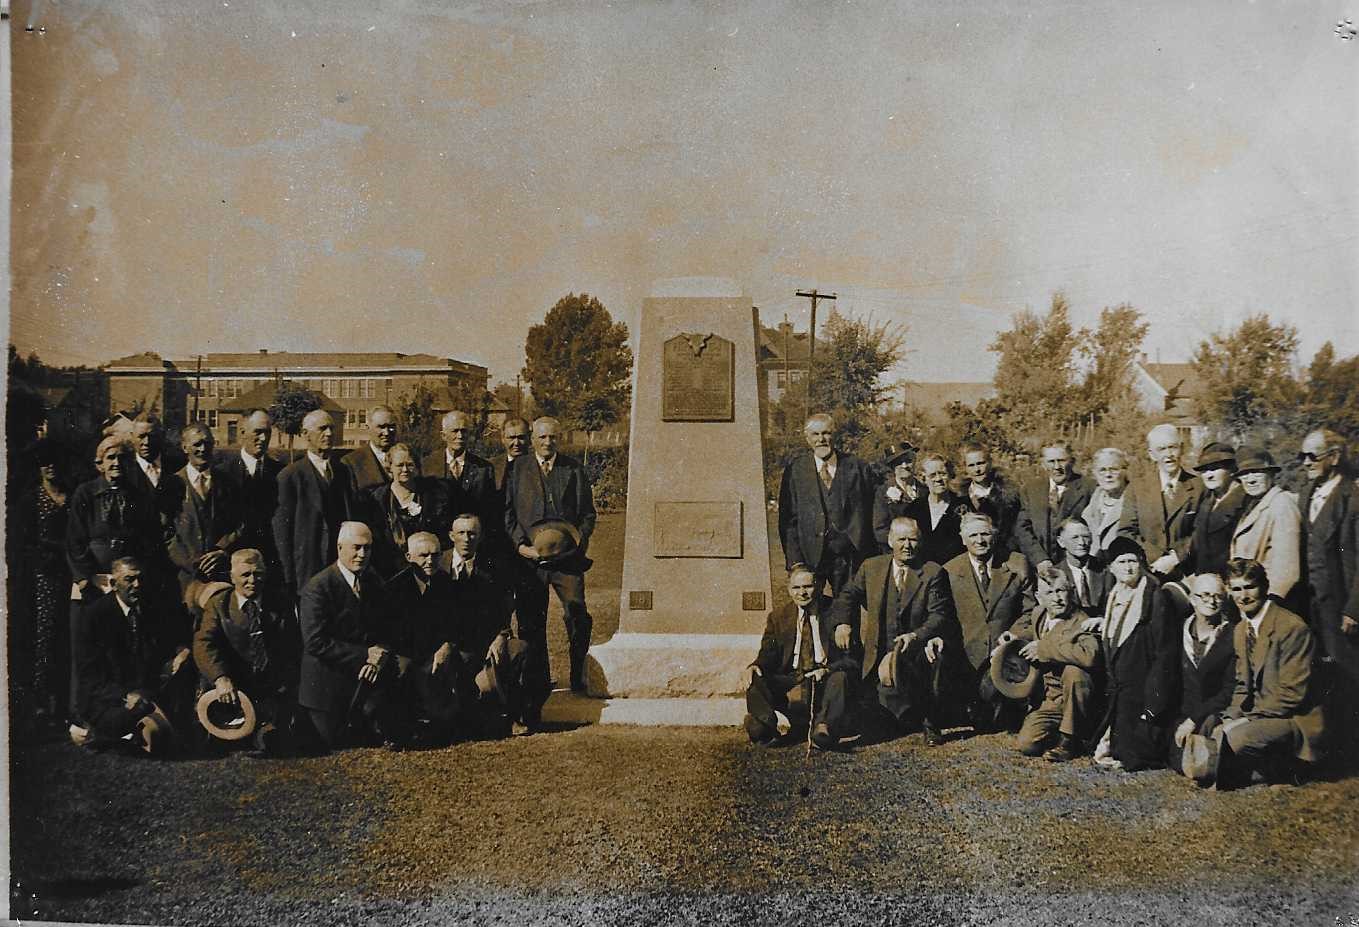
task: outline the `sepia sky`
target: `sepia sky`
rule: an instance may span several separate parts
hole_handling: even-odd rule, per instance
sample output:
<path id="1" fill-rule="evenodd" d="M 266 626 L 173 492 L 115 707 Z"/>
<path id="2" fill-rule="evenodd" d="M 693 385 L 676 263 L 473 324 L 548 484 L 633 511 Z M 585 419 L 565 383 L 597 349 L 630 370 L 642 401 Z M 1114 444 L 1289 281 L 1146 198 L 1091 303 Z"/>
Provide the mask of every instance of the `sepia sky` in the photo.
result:
<path id="1" fill-rule="evenodd" d="M 734 278 L 772 324 L 786 314 L 803 327 L 808 308 L 797 287 L 839 292 L 839 310 L 907 325 L 910 353 L 900 375 L 919 380 L 989 380 L 996 360 L 984 347 L 1017 308 L 1045 308 L 1054 289 L 1067 291 L 1077 324 L 1093 324 L 1101 307 L 1131 301 L 1152 321 L 1148 352 L 1184 361 L 1201 338 L 1260 310 L 1300 328 L 1304 364 L 1326 338 L 1343 354 L 1359 353 L 1359 43 L 1337 37 L 1334 5 L 1305 3 L 489 3 L 217 0 L 20 1 L 13 11 L 14 156 L 12 341 L 54 363 L 100 363 L 135 351 L 372 350 L 427 352 L 488 364 L 495 380 L 514 380 L 527 328 L 567 291 L 590 292 L 631 325 L 654 279 L 698 275 Z"/>

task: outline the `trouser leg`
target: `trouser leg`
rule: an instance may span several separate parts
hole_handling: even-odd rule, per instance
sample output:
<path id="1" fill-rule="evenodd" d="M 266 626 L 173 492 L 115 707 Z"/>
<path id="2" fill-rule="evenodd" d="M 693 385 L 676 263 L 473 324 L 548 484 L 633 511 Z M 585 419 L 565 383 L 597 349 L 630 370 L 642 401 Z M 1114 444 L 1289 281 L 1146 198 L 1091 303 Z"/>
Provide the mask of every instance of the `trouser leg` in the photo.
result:
<path id="1" fill-rule="evenodd" d="M 582 691 L 585 687 L 585 660 L 590 646 L 593 622 L 586 606 L 584 575 L 573 573 L 551 572 L 548 577 L 563 607 L 565 624 L 569 647 L 570 669 L 570 685 L 573 690 Z"/>
<path id="2" fill-rule="evenodd" d="M 1029 756 L 1039 755 L 1054 743 L 1066 712 L 1066 705 L 1045 702 L 1025 716 L 1017 738 L 1020 752 Z"/>
<path id="3" fill-rule="evenodd" d="M 763 675 L 756 675 L 746 692 L 746 705 L 749 718 L 746 724 L 746 730 L 752 741 L 766 740 L 777 735 L 777 721 L 775 712 L 786 707 L 788 701 L 770 685 Z"/>
<path id="4" fill-rule="evenodd" d="M 544 699 L 550 691 L 550 666 L 547 641 L 548 585 L 546 575 L 541 571 L 525 571 L 520 576 L 516 589 L 516 612 L 519 637 L 530 644 L 531 664 L 527 674 L 542 691 Z"/>
<path id="5" fill-rule="evenodd" d="M 1094 684 L 1090 674 L 1080 667 L 1069 665 L 1063 668 L 1061 679 L 1062 691 L 1062 714 L 1059 730 L 1061 734 L 1078 739 L 1085 737 L 1093 703 Z"/>
<path id="6" fill-rule="evenodd" d="M 850 677 L 847 673 L 836 671 L 827 675 L 821 684 L 817 699 L 815 723 L 825 723 L 829 729 L 832 737 L 839 738 L 847 727 L 848 708 L 851 697 Z"/>

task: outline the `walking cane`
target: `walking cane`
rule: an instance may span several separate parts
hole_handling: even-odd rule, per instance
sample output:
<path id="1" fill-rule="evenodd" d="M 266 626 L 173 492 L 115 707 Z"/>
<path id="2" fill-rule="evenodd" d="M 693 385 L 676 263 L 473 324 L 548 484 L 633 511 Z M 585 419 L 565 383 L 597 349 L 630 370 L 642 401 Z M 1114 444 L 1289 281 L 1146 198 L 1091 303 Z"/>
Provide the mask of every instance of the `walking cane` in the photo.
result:
<path id="1" fill-rule="evenodd" d="M 803 785 L 798 789 L 801 797 L 809 797 L 811 790 L 809 784 L 810 767 L 813 743 L 812 742 L 812 732 L 815 726 L 815 711 L 817 680 L 812 680 L 807 734 L 806 751 L 804 761 Z"/>

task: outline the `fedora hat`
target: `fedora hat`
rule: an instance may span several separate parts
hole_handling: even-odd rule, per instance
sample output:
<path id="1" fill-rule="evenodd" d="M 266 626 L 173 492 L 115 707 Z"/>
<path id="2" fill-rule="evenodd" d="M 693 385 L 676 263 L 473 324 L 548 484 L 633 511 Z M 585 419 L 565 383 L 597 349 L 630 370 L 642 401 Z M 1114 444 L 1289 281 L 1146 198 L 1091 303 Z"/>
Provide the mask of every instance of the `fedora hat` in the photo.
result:
<path id="1" fill-rule="evenodd" d="M 884 464 L 890 467 L 894 467 L 900 463 L 915 456 L 917 449 L 906 441 L 898 444 L 889 444 L 884 452 Z"/>
<path id="2" fill-rule="evenodd" d="M 483 697 L 493 695 L 502 703 L 506 701 L 506 694 L 503 683 L 495 665 L 488 660 L 475 676 L 474 681 L 479 694 Z"/>
<path id="3" fill-rule="evenodd" d="M 257 723 L 256 709 L 245 691 L 237 690 L 238 705 L 234 706 L 220 701 L 215 690 L 209 689 L 201 694 L 196 703 L 196 713 L 199 721 L 207 732 L 217 739 L 230 742 L 248 738 L 254 733 Z"/>
<path id="4" fill-rule="evenodd" d="M 1220 757 L 1220 746 L 1216 738 L 1192 732 L 1186 739 L 1183 749 L 1181 764 L 1184 775 L 1198 783 L 1206 785 L 1216 781 Z"/>
<path id="5" fill-rule="evenodd" d="M 530 546 L 534 548 L 540 565 L 560 564 L 578 555 L 581 542 L 581 534 L 574 524 L 560 519 L 545 519 L 532 526 L 528 531 Z"/>
<path id="6" fill-rule="evenodd" d="M 1224 468 L 1235 471 L 1237 465 L 1235 449 L 1225 442 L 1211 442 L 1200 451 L 1196 468 L 1199 472 Z"/>
<path id="7" fill-rule="evenodd" d="M 1281 468 L 1275 464 L 1274 460 L 1268 452 L 1261 448 L 1250 447 L 1252 448 L 1243 448 L 1238 452 L 1237 459 L 1236 473 L 1260 471 L 1278 472 Z"/>
<path id="8" fill-rule="evenodd" d="M 989 673 L 994 686 L 1001 694 L 1014 699 L 1028 699 L 1034 692 L 1039 682 L 1039 669 L 1019 653 L 1027 642 L 1021 639 L 1012 637 L 1001 645 L 1000 650 L 991 661 Z"/>
<path id="9" fill-rule="evenodd" d="M 137 724 L 134 740 L 134 744 L 148 754 L 158 754 L 168 749 L 175 736 L 173 727 L 160 705 L 154 705 L 152 712 L 140 719 Z"/>

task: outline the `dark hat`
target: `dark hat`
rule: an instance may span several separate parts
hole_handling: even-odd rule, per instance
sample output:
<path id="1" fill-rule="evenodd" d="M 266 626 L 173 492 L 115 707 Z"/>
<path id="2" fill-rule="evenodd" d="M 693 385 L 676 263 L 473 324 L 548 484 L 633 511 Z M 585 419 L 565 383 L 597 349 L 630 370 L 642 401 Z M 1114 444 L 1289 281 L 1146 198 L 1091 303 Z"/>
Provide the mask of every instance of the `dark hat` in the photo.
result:
<path id="1" fill-rule="evenodd" d="M 1181 759 L 1181 767 L 1185 776 L 1202 785 L 1207 785 L 1216 781 L 1220 757 L 1220 746 L 1217 738 L 1191 732 L 1186 739 Z"/>
<path id="2" fill-rule="evenodd" d="M 253 703 L 244 691 L 237 690 L 238 706 L 220 701 L 216 690 L 210 689 L 200 695 L 196 704 L 196 713 L 199 721 L 207 732 L 217 739 L 230 742 L 245 739 L 254 733 L 257 723 L 257 714 Z"/>
<path id="3" fill-rule="evenodd" d="M 481 670 L 476 674 L 474 681 L 479 693 L 484 696 L 495 694 L 502 704 L 507 701 L 507 693 L 505 689 L 505 684 L 497 670 L 497 663 L 506 663 L 509 658 L 508 638 L 503 634 L 498 635 L 492 646 L 496 649 L 497 658 L 494 662 L 490 659 L 486 660 Z"/>
<path id="4" fill-rule="evenodd" d="M 1029 699 L 1039 683 L 1039 670 L 1019 653 L 1027 642 L 1018 638 L 1011 637 L 1001 644 L 999 651 L 991 660 L 990 671 L 991 680 L 1000 693 L 1010 698 L 1019 699 Z"/>
<path id="5" fill-rule="evenodd" d="M 138 720 L 134 743 L 147 754 L 156 754 L 167 750 L 174 737 L 174 729 L 163 710 L 156 704 L 151 713 Z"/>
<path id="6" fill-rule="evenodd" d="M 545 566 L 561 564 L 577 556 L 581 543 L 581 534 L 574 524 L 559 519 L 547 519 L 532 526 L 528 532 L 530 545 L 535 549 L 539 564 Z"/>
<path id="7" fill-rule="evenodd" d="M 1236 452 L 1229 444 L 1222 442 L 1211 442 L 1200 451 L 1196 469 L 1200 471 L 1224 468 L 1235 470 L 1236 466 Z"/>
<path id="8" fill-rule="evenodd" d="M 1242 447 L 1237 456 L 1237 464 L 1235 472 L 1239 473 L 1259 471 L 1278 472 L 1281 468 L 1276 465 L 1271 455 L 1266 451 L 1260 448 L 1250 447 L 1251 448 Z"/>
<path id="9" fill-rule="evenodd" d="M 1146 555 L 1141 545 L 1127 536 L 1119 535 L 1105 548 L 1104 557 L 1105 562 L 1111 563 L 1119 557 L 1125 554 L 1132 553 L 1141 561 L 1145 563 Z"/>
<path id="10" fill-rule="evenodd" d="M 906 460 L 915 456 L 918 449 L 906 442 L 898 444 L 889 444 L 884 452 L 884 462 L 888 467 L 893 467 Z"/>

